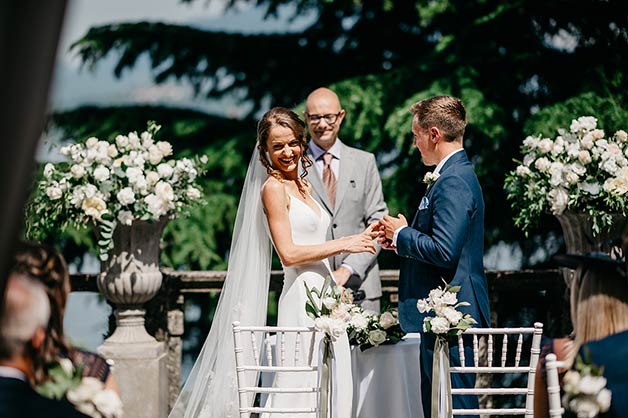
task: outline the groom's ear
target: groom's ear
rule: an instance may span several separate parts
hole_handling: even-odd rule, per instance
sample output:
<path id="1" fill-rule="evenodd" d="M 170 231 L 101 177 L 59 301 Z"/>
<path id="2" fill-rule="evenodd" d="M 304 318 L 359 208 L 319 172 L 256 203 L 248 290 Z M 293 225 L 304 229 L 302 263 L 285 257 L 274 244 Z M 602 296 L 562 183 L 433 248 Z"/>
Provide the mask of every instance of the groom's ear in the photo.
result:
<path id="1" fill-rule="evenodd" d="M 433 126 L 429 128 L 429 133 L 430 141 L 435 144 L 438 142 L 442 139 L 442 134 L 439 128 Z"/>

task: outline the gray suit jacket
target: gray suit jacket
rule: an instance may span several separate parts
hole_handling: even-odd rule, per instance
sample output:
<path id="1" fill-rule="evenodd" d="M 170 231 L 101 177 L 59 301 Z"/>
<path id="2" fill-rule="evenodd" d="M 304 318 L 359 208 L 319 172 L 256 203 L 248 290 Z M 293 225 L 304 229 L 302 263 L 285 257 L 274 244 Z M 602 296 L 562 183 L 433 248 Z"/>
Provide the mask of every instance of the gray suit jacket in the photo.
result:
<path id="1" fill-rule="evenodd" d="M 314 193 L 314 198 L 318 200 L 331 217 L 330 227 L 327 234 L 327 240 L 334 239 L 361 232 L 370 224 L 380 219 L 388 212 L 383 196 L 381 182 L 374 155 L 370 153 L 341 144 L 341 157 L 337 182 L 336 203 L 332 211 L 320 174 L 314 165 L 308 169 L 307 180 L 311 183 Z M 333 271 L 344 263 L 349 264 L 362 282 L 361 288 L 368 299 L 381 297 L 381 284 L 377 262 L 377 254 L 359 253 L 361 254 L 342 254 L 329 259 Z"/>

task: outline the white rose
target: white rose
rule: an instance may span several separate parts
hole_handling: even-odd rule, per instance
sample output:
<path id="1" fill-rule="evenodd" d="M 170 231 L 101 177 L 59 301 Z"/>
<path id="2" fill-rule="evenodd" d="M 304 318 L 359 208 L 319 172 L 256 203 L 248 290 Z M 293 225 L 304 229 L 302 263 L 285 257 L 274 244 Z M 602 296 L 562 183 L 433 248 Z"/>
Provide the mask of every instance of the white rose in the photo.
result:
<path id="1" fill-rule="evenodd" d="M 146 180 L 148 187 L 152 187 L 153 186 L 159 181 L 160 177 L 158 173 L 154 171 L 148 171 L 146 174 Z"/>
<path id="2" fill-rule="evenodd" d="M 386 341 L 386 332 L 382 330 L 373 330 L 369 332 L 368 339 L 369 343 L 374 346 L 378 346 L 384 342 Z"/>
<path id="3" fill-rule="evenodd" d="M 61 198 L 62 196 L 62 191 L 59 187 L 55 186 L 50 186 L 46 188 L 46 193 L 48 197 L 52 200 L 57 200 Z"/>
<path id="4" fill-rule="evenodd" d="M 607 151 L 616 158 L 617 158 L 617 156 L 621 155 L 622 151 L 620 147 L 616 144 L 614 143 L 610 143 L 609 145 L 608 143 Z"/>
<path id="5" fill-rule="evenodd" d="M 523 161 L 523 165 L 529 167 L 535 160 L 535 159 L 534 155 L 530 154 L 526 154 L 524 157 Z"/>
<path id="6" fill-rule="evenodd" d="M 55 170 L 54 165 L 50 163 L 47 163 L 44 168 L 44 169 L 43 173 L 45 178 L 50 178 L 54 172 Z"/>
<path id="7" fill-rule="evenodd" d="M 596 195 L 600 193 L 601 187 L 599 183 L 590 183 L 586 182 L 584 183 L 579 183 L 578 186 L 579 189 L 584 191 L 592 195 Z"/>
<path id="8" fill-rule="evenodd" d="M 549 152 L 552 151 L 553 147 L 553 142 L 548 138 L 544 138 L 539 141 L 538 148 L 540 152 L 544 154 Z"/>
<path id="9" fill-rule="evenodd" d="M 346 323 L 338 319 L 331 318 L 326 316 L 316 318 L 314 322 L 315 328 L 320 331 L 325 333 L 329 336 L 332 341 L 336 341 L 346 330 Z"/>
<path id="10" fill-rule="evenodd" d="M 66 394 L 67 399 L 72 403 L 77 404 L 82 403 L 86 401 L 91 401 L 96 394 L 103 388 L 103 383 L 99 379 L 92 377 L 84 377 L 81 382 L 79 386 L 73 389 L 68 390 Z"/>
<path id="11" fill-rule="evenodd" d="M 186 196 L 191 200 L 197 200 L 201 197 L 201 193 L 199 189 L 195 188 L 196 187 L 189 186 L 186 191 Z"/>
<path id="12" fill-rule="evenodd" d="M 625 143 L 628 139 L 628 133 L 627 133 L 623 130 L 619 130 L 613 135 L 614 140 L 620 143 Z"/>
<path id="13" fill-rule="evenodd" d="M 581 130 L 592 130 L 596 128 L 597 120 L 595 117 L 588 116 L 579 117 L 577 120 L 572 120 L 570 127 L 571 132 L 576 133 Z"/>
<path id="14" fill-rule="evenodd" d="M 455 305 L 457 302 L 457 297 L 456 293 L 451 292 L 447 291 L 446 293 L 445 291 L 441 299 L 443 304 L 450 305 Z"/>
<path id="15" fill-rule="evenodd" d="M 72 375 L 74 371 L 74 367 L 72 361 L 66 358 L 59 359 L 59 363 L 61 367 L 66 375 L 70 376 Z"/>
<path id="16" fill-rule="evenodd" d="M 535 167 L 540 171 L 546 171 L 550 168 L 551 164 L 549 160 L 544 157 L 542 157 L 535 161 Z"/>
<path id="17" fill-rule="evenodd" d="M 169 209 L 168 203 L 159 198 L 154 194 L 151 193 L 144 198 L 144 202 L 146 203 L 148 211 L 151 213 L 153 219 L 155 220 L 162 216 L 162 215 L 166 214 Z"/>
<path id="18" fill-rule="evenodd" d="M 523 141 L 523 145 L 527 147 L 530 150 L 532 150 L 537 147 L 539 142 L 539 138 L 532 136 L 527 136 Z"/>
<path id="19" fill-rule="evenodd" d="M 334 298 L 330 297 L 326 297 L 322 299 L 322 303 L 326 308 L 331 310 L 332 309 L 336 306 L 336 301 Z"/>
<path id="20" fill-rule="evenodd" d="M 135 167 L 128 167 L 125 173 L 128 180 L 130 184 L 135 184 L 137 181 L 139 177 L 143 177 L 143 170 L 139 168 Z"/>
<path id="21" fill-rule="evenodd" d="M 109 169 L 101 165 L 94 170 L 93 175 L 96 181 L 101 182 L 102 182 L 109 179 L 110 175 Z"/>
<path id="22" fill-rule="evenodd" d="M 583 165 L 587 165 L 588 164 L 592 161 L 591 156 L 589 152 L 585 150 L 583 150 L 578 153 L 578 159 Z"/>
<path id="23" fill-rule="evenodd" d="M 598 394 L 596 398 L 596 400 L 600 408 L 600 412 L 605 412 L 609 410 L 611 403 L 612 396 L 611 391 L 607 389 L 602 389 Z"/>
<path id="24" fill-rule="evenodd" d="M 117 147 L 124 150 L 129 144 L 129 140 L 127 136 L 119 135 L 115 138 L 116 145 L 119 146 Z"/>
<path id="25" fill-rule="evenodd" d="M 143 196 L 144 195 L 148 192 L 148 184 L 146 178 L 142 175 L 143 176 L 138 176 L 134 185 L 136 191 L 140 192 Z"/>
<path id="26" fill-rule="evenodd" d="M 565 173 L 565 180 L 570 184 L 574 184 L 578 183 L 579 179 L 579 176 L 575 173 L 573 171 L 569 171 Z"/>
<path id="27" fill-rule="evenodd" d="M 444 292 L 445 291 L 439 288 L 435 288 L 430 291 L 428 295 L 428 298 L 432 300 L 435 300 L 439 298 L 443 295 Z"/>
<path id="28" fill-rule="evenodd" d="M 204 155 L 200 157 L 200 161 L 202 164 L 206 164 L 208 161 L 208 157 L 205 155 Z"/>
<path id="29" fill-rule="evenodd" d="M 456 308 L 448 307 L 443 309 L 443 314 L 451 324 L 455 326 L 462 318 L 463 314 L 455 309 Z"/>
<path id="30" fill-rule="evenodd" d="M 133 215 L 131 211 L 123 210 L 121 210 L 118 215 L 117 217 L 121 224 L 126 225 L 131 225 L 134 219 Z"/>
<path id="31" fill-rule="evenodd" d="M 582 148 L 587 149 L 589 150 L 593 148 L 595 144 L 595 141 L 592 134 L 591 133 L 587 133 L 582 139 L 580 143 Z"/>
<path id="32" fill-rule="evenodd" d="M 164 179 L 171 177 L 174 171 L 173 167 L 166 163 L 162 163 L 157 166 L 157 171 L 160 177 Z"/>
<path id="33" fill-rule="evenodd" d="M 566 372 L 563 378 L 564 391 L 572 393 L 578 390 L 579 380 L 580 382 L 580 375 L 576 370 L 571 370 Z"/>
<path id="34" fill-rule="evenodd" d="M 125 206 L 134 203 L 136 199 L 135 200 L 135 195 L 131 187 L 125 187 L 118 192 L 116 196 L 118 200 L 121 204 Z"/>
<path id="35" fill-rule="evenodd" d="M 568 407 L 571 411 L 575 412 L 578 418 L 595 418 L 600 411 L 596 401 L 590 397 L 580 397 L 572 399 L 569 403 Z"/>
<path id="36" fill-rule="evenodd" d="M 110 144 L 108 147 L 107 152 L 108 157 L 113 158 L 114 158 L 118 156 L 118 151 L 115 145 L 114 144 Z"/>
<path id="37" fill-rule="evenodd" d="M 100 390 L 93 398 L 92 401 L 97 410 L 106 418 L 115 418 L 122 417 L 123 407 L 122 403 L 117 393 L 110 389 Z"/>
<path id="38" fill-rule="evenodd" d="M 528 167 L 524 165 L 521 165 L 516 168 L 516 172 L 517 176 L 524 178 L 530 176 L 531 172 L 531 171 Z"/>
<path id="39" fill-rule="evenodd" d="M 598 140 L 602 139 L 605 135 L 604 131 L 599 129 L 594 129 L 591 133 L 594 139 Z"/>
<path id="40" fill-rule="evenodd" d="M 368 325 L 368 320 L 365 316 L 360 313 L 353 313 L 351 319 L 348 324 L 357 329 L 362 330 L 366 329 Z"/>
<path id="41" fill-rule="evenodd" d="M 80 207 L 85 196 L 83 191 L 82 188 L 77 188 L 72 192 L 71 203 L 76 208 Z"/>
<path id="42" fill-rule="evenodd" d="M 450 324 L 448 320 L 444 317 L 437 316 L 437 317 L 431 319 L 430 323 L 432 332 L 436 334 L 443 334 L 448 332 L 450 327 Z"/>
<path id="43" fill-rule="evenodd" d="M 389 312 L 384 312 L 380 317 L 379 322 L 380 326 L 385 330 L 390 328 L 398 323 L 397 319 Z"/>
<path id="44" fill-rule="evenodd" d="M 94 137 L 89 137 L 91 138 L 88 138 L 85 144 L 86 148 L 89 149 L 95 148 L 99 141 L 98 138 Z"/>
<path id="45" fill-rule="evenodd" d="M 106 204 L 102 199 L 96 196 L 88 197 L 83 200 L 81 207 L 87 216 L 100 220 L 103 214 L 107 213 Z"/>
<path id="46" fill-rule="evenodd" d="M 160 149 L 155 145 L 151 145 L 148 150 L 149 156 L 149 160 L 151 164 L 156 165 L 160 163 L 163 157 L 163 155 Z"/>
<path id="47" fill-rule="evenodd" d="M 552 162 L 549 170 L 550 172 L 550 181 L 549 181 L 552 186 L 558 186 L 562 185 L 563 181 L 563 177 L 564 165 L 559 162 Z"/>
<path id="48" fill-rule="evenodd" d="M 171 155 L 173 151 L 171 144 L 165 141 L 159 141 L 155 144 L 159 149 L 164 158 Z"/>
<path id="49" fill-rule="evenodd" d="M 551 210 L 554 215 L 558 215 L 562 214 L 568 205 L 569 196 L 566 190 L 562 188 L 554 188 L 549 193 L 549 200 L 551 204 Z"/>
<path id="50" fill-rule="evenodd" d="M 73 177 L 78 179 L 84 176 L 86 172 L 85 167 L 81 164 L 74 164 L 70 169 L 70 171 Z"/>
<path id="51" fill-rule="evenodd" d="M 570 143 L 566 145 L 567 155 L 571 158 L 577 158 L 579 154 L 580 150 L 580 149 L 577 143 Z"/>
<path id="52" fill-rule="evenodd" d="M 552 155 L 557 156 L 564 152 L 564 141 L 561 136 L 557 137 L 553 144 L 551 152 L 552 152 Z"/>
<path id="53" fill-rule="evenodd" d="M 420 313 L 426 313 L 431 311 L 431 306 L 430 308 L 429 304 L 426 299 L 420 299 L 418 300 L 417 301 L 417 309 L 418 309 Z"/>
<path id="54" fill-rule="evenodd" d="M 153 145 L 153 141 L 154 142 L 151 134 L 150 133 L 145 131 L 146 132 L 142 132 L 140 136 L 142 141 L 143 147 L 148 148 Z"/>
<path id="55" fill-rule="evenodd" d="M 140 139 L 135 132 L 133 132 L 128 134 L 129 145 L 131 149 L 138 149 L 141 147 L 141 143 Z"/>
<path id="56" fill-rule="evenodd" d="M 170 201 L 174 200 L 174 193 L 172 187 L 169 183 L 163 181 L 159 181 L 155 186 L 155 194 L 161 199 L 166 201 Z"/>
<path id="57" fill-rule="evenodd" d="M 351 318 L 350 310 L 350 306 L 345 304 L 340 304 L 333 307 L 330 317 L 338 319 L 344 322 L 349 322 Z"/>

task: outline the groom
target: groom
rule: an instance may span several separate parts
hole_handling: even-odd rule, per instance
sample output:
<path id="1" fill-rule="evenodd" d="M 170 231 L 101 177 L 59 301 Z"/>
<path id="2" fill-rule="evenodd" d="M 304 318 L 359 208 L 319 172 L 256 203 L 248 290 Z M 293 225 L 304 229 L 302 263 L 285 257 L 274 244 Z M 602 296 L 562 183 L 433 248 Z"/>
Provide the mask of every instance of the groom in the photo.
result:
<path id="1" fill-rule="evenodd" d="M 410 110 L 413 115 L 412 131 L 414 136 L 414 146 L 418 148 L 425 165 L 437 165 L 430 177 L 435 180 L 428 188 L 410 225 L 402 214 L 397 217 L 385 216 L 380 223 L 380 242 L 384 248 L 394 249 L 401 258 L 399 285 L 399 315 L 402 328 L 407 332 L 421 332 L 424 315 L 417 311 L 417 299 L 426 298 L 432 289 L 444 285 L 443 279 L 452 285 L 462 286 L 457 300 L 469 302 L 471 306 L 459 308 L 461 312 L 471 314 L 481 328 L 489 326 L 489 309 L 486 279 L 483 266 L 484 202 L 479 182 L 463 148 L 463 136 L 466 124 L 466 112 L 461 101 L 455 97 L 437 96 L 414 103 Z M 421 347 L 421 391 L 425 417 L 430 417 L 433 354 L 435 338 L 433 334 L 423 333 Z M 474 375 L 452 374 L 452 387 L 471 388 L 476 384 Z M 453 396 L 453 408 L 477 408 L 477 398 L 473 396 Z M 460 365 L 458 347 L 452 344 L 450 348 L 450 356 L 454 365 Z M 465 358 L 474 358 L 470 344 L 465 344 Z"/>
<path id="2" fill-rule="evenodd" d="M 331 218 L 331 224 L 327 234 L 329 240 L 361 232 L 369 225 L 379 220 L 388 212 L 383 196 L 381 182 L 374 156 L 364 151 L 344 145 L 337 136 L 345 114 L 337 95 L 332 90 L 325 88 L 318 88 L 308 95 L 304 114 L 309 130 L 311 138 L 308 149 L 308 155 L 315 165 L 308 170 L 307 180 L 312 184 L 315 197 L 328 212 Z M 364 300 L 358 301 L 365 310 L 380 312 L 381 284 L 376 254 L 362 253 L 360 254 L 341 254 L 329 259 L 337 284 L 364 294 Z"/>

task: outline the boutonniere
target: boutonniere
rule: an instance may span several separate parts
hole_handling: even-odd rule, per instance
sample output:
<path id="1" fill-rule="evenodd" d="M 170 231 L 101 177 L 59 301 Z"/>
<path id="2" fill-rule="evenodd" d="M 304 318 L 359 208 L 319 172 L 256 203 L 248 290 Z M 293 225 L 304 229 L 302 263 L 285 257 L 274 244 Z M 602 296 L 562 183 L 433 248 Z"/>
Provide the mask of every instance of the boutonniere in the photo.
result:
<path id="1" fill-rule="evenodd" d="M 440 174 L 432 172 L 427 172 L 423 178 L 423 182 L 427 184 L 429 186 L 433 184 L 440 176 Z"/>

